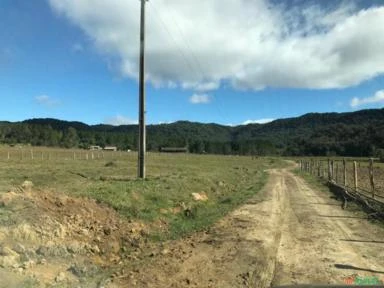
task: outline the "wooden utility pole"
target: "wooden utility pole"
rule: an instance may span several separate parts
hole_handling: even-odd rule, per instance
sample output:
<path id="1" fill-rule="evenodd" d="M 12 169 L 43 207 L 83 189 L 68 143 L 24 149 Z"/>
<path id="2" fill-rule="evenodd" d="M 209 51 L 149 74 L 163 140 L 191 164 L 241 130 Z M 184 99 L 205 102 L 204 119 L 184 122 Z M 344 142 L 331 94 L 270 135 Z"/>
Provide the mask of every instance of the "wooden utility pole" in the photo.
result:
<path id="1" fill-rule="evenodd" d="M 139 135 L 138 168 L 138 178 L 145 179 L 145 163 L 146 145 L 146 141 L 145 106 L 145 5 L 148 0 L 141 0 L 140 40 L 140 60 L 139 83 Z"/>

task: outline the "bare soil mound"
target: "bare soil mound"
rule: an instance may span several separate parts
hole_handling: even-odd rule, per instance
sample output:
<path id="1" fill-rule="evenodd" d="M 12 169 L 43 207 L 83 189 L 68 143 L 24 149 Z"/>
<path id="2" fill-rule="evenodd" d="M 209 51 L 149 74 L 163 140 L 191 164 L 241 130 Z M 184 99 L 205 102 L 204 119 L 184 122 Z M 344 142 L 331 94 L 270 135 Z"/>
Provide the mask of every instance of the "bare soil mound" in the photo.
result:
<path id="1" fill-rule="evenodd" d="M 86 283 L 86 287 L 96 287 L 110 282 L 111 277 L 116 276 L 116 271 L 120 271 L 120 266 L 136 254 L 140 254 L 147 230 L 144 224 L 123 219 L 114 210 L 91 199 L 74 198 L 47 191 L 34 191 L 31 183 L 26 183 L 7 193 L 0 194 L 0 265 L 0 271 L 3 275 L 0 287 L 14 287 L 34 284 L 43 287 L 49 287 L 60 283 L 61 287 L 73 287 L 78 283 Z"/>

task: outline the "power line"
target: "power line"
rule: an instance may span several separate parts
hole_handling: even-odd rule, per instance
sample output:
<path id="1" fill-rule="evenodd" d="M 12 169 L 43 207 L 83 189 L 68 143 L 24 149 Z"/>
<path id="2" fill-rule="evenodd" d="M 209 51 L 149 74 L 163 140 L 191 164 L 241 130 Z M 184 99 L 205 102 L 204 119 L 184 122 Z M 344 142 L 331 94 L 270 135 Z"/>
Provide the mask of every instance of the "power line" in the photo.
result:
<path id="1" fill-rule="evenodd" d="M 181 27 L 175 19 L 174 17 L 171 17 L 172 20 L 179 33 L 184 40 L 186 46 L 188 50 L 192 56 L 196 64 L 196 65 L 200 71 L 200 73 L 204 76 L 205 74 L 199 60 L 198 59 L 192 49 L 187 37 L 185 37 L 185 36 L 181 28 Z M 175 10 L 171 7 L 170 9 L 169 6 L 165 3 L 164 4 L 169 11 L 171 9 L 174 12 L 171 14 L 175 14 Z"/>
<path id="2" fill-rule="evenodd" d="M 207 75 L 204 71 L 200 62 L 193 49 L 192 49 L 189 41 L 178 22 L 176 20 L 173 16 L 171 16 L 171 20 L 172 20 L 174 25 L 178 30 L 179 33 L 183 39 L 186 47 L 190 54 L 191 54 L 200 73 L 203 77 L 203 81 L 204 80 L 204 76 Z M 223 120 L 227 120 L 227 119 L 222 112 L 220 108 L 221 104 L 220 101 L 217 101 L 218 105 L 218 106 L 215 106 Z M 168 11 L 171 10 L 174 12 L 170 14 L 176 15 L 176 13 L 175 9 L 174 9 L 168 5 L 164 2 L 164 5 Z M 215 96 L 215 100 L 217 100 L 217 96 L 216 98 Z"/>
<path id="3" fill-rule="evenodd" d="M 196 55 L 191 47 L 187 38 L 183 32 L 181 27 L 175 19 L 171 16 L 174 25 L 177 29 L 181 37 L 181 39 L 187 49 L 186 49 L 192 57 L 196 65 L 192 65 L 183 50 L 173 36 L 171 32 L 168 28 L 159 11 L 154 4 L 155 1 L 149 2 L 152 8 L 153 7 L 155 12 L 160 20 L 161 23 L 164 28 L 169 36 L 173 41 L 177 47 L 180 54 L 181 55 L 191 71 L 196 74 L 197 78 L 196 83 L 198 83 L 200 77 L 204 81 L 205 74 L 201 64 Z M 226 121 L 227 119 L 222 112 L 220 108 L 221 104 L 220 101 L 217 101 L 218 106 L 215 106 L 219 113 L 222 119 Z M 169 12 L 170 9 L 172 9 L 174 15 L 176 13 L 174 9 L 169 7 L 168 5 L 164 4 Z M 217 100 L 217 97 L 213 99 Z"/>
<path id="4" fill-rule="evenodd" d="M 178 50 L 180 54 L 188 66 L 190 70 L 194 73 L 196 73 L 197 79 L 201 77 L 200 76 L 197 72 L 193 67 L 193 66 L 186 56 L 185 54 L 177 42 L 168 28 L 156 7 L 153 3 L 152 1 L 148 3 L 150 3 L 151 7 L 153 7 L 155 12 L 161 23 L 163 27 L 166 31 L 177 47 Z"/>

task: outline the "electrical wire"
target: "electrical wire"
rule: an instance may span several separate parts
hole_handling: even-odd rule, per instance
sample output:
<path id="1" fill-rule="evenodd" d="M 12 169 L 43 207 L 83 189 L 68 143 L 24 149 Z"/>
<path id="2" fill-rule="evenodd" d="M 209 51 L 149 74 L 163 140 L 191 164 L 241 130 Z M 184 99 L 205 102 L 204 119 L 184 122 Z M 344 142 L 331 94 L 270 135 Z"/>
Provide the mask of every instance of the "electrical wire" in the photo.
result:
<path id="1" fill-rule="evenodd" d="M 155 4 L 154 5 L 155 0 L 148 1 L 154 10 L 162 25 L 171 39 L 172 39 L 176 46 L 180 54 L 184 60 L 187 64 L 190 70 L 196 75 L 197 79 L 204 78 L 205 75 L 204 70 L 198 58 L 191 47 L 191 46 L 181 27 L 174 17 L 170 17 L 174 25 L 177 29 L 181 37 L 181 39 L 184 44 L 186 49 L 189 53 L 194 62 L 194 66 L 184 52 L 182 48 L 175 39 L 170 30 L 167 26 Z M 214 97 L 214 100 L 219 104 L 215 106 L 221 118 L 228 123 L 228 118 L 225 117 L 220 108 L 222 102 L 218 101 L 217 97 Z M 173 12 L 171 15 L 176 13 L 174 9 L 169 7 L 168 5 L 164 4 L 167 11 L 172 10 Z"/>

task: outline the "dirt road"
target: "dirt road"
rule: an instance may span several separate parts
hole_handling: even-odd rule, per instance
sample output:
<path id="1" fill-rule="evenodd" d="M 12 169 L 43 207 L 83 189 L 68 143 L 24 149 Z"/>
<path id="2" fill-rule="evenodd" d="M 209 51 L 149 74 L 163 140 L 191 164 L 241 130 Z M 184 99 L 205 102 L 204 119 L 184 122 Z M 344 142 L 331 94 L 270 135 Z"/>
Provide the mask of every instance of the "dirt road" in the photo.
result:
<path id="1" fill-rule="evenodd" d="M 154 254 L 152 262 L 145 267 L 130 272 L 114 283 L 127 287 L 264 287 L 292 284 L 344 284 L 344 279 L 352 275 L 364 277 L 373 276 L 384 281 L 384 229 L 371 223 L 359 214 L 341 209 L 340 202 L 333 199 L 331 194 L 313 190 L 304 181 L 287 170 L 272 170 L 267 185 L 255 198 L 223 219 L 207 232 L 195 235 L 188 239 L 168 243 Z"/>

